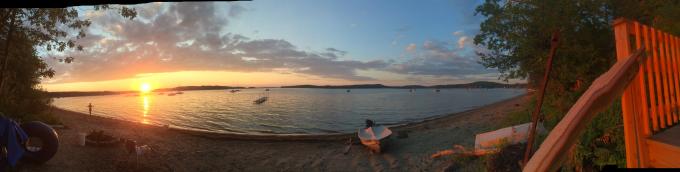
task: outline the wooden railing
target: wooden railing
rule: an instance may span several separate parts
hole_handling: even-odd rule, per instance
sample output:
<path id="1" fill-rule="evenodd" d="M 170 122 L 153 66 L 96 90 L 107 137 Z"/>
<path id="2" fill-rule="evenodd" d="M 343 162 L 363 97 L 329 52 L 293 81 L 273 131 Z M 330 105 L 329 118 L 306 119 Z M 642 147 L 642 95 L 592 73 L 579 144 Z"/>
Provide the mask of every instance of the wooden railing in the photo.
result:
<path id="1" fill-rule="evenodd" d="M 574 144 L 596 113 L 604 109 L 608 106 L 621 95 L 626 87 L 634 79 L 645 56 L 643 51 L 638 50 L 638 52 L 634 53 L 624 60 L 618 62 L 605 73 L 596 79 L 581 97 L 577 101 L 558 124 L 553 129 L 530 160 L 524 167 L 523 171 L 556 171 L 567 154 L 572 145 Z"/>
<path id="2" fill-rule="evenodd" d="M 564 117 L 550 133 L 530 160 L 524 167 L 523 171 L 554 171 L 558 169 L 570 149 L 597 112 L 605 108 L 620 96 L 622 105 L 627 166 L 632 168 L 639 167 L 650 167 L 647 139 L 652 135 L 678 123 L 680 102 L 680 59 L 680 39 L 676 36 L 671 35 L 633 21 L 618 18 L 614 23 L 614 27 L 616 42 L 616 53 L 618 62 L 604 74 L 597 78 L 584 94 L 577 101 Z M 636 49 L 635 53 L 630 51 Z"/>
<path id="3" fill-rule="evenodd" d="M 678 37 L 672 35 L 634 21 L 623 19 L 617 19 L 614 23 L 617 59 L 621 61 L 630 54 L 631 50 L 644 48 L 650 58 L 644 61 L 635 80 L 626 90 L 622 97 L 622 104 L 627 166 L 632 168 L 637 167 L 649 167 L 649 154 L 645 139 L 662 130 L 678 123 L 678 109 L 680 102 L 680 77 L 678 72 L 680 63 L 679 55 L 680 43 Z"/>

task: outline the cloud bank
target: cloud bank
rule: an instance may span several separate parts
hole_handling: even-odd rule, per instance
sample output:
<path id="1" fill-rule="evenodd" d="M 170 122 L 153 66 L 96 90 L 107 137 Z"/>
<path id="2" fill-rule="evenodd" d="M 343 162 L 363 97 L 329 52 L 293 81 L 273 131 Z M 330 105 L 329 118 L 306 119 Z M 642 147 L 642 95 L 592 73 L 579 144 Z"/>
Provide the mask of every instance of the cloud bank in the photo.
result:
<path id="1" fill-rule="evenodd" d="M 407 60 L 400 61 L 388 60 L 355 60 L 360 57 L 350 57 L 348 51 L 330 47 L 323 50 L 302 50 L 286 40 L 280 39 L 253 39 L 245 35 L 227 32 L 230 22 L 249 10 L 235 3 L 210 2 L 154 3 L 135 6 L 139 14 L 135 20 L 127 20 L 113 13 L 98 11 L 88 11 L 81 16 L 91 19 L 93 23 L 89 30 L 88 36 L 77 42 L 85 47 L 85 51 L 71 51 L 63 53 L 48 52 L 49 56 L 73 56 L 77 58 L 73 64 L 63 64 L 48 58 L 48 63 L 58 72 L 55 78 L 46 82 L 55 83 L 82 82 L 121 79 L 133 77 L 138 74 L 163 72 L 216 70 L 220 71 L 297 73 L 332 78 L 359 81 L 375 80 L 380 78 L 358 75 L 357 70 L 376 70 L 416 76 L 423 75 L 451 77 L 478 76 L 497 72 L 491 69 L 486 69 L 476 62 L 477 58 L 473 53 L 466 53 L 464 48 L 470 40 L 460 32 L 453 33 L 460 38 L 457 43 L 434 40 L 426 41 L 422 45 L 410 44 L 403 49 L 411 54 Z"/>

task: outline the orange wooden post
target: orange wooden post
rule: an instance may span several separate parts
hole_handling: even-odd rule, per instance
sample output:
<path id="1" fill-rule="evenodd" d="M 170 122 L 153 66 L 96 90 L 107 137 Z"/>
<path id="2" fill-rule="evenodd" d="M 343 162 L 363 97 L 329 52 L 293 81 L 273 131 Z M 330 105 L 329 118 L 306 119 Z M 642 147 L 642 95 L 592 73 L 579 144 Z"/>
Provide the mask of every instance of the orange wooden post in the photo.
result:
<path id="1" fill-rule="evenodd" d="M 637 135 L 637 125 L 634 118 L 636 112 L 635 103 L 636 98 L 635 95 L 638 91 L 636 89 L 637 82 L 631 82 L 625 90 L 621 99 L 622 112 L 624 127 L 624 133 L 626 153 L 627 167 L 632 168 L 641 167 L 640 161 L 640 156 L 638 148 Z M 616 45 L 617 60 L 624 60 L 631 54 L 631 50 L 629 37 L 630 33 L 628 21 L 624 19 L 618 19 L 614 22 L 614 26 Z"/>
<path id="2" fill-rule="evenodd" d="M 680 88 L 680 38 L 676 36 L 672 36 L 671 41 L 672 43 L 673 41 L 672 48 L 674 49 L 674 53 L 673 58 L 676 59 L 677 63 L 676 67 L 678 67 L 678 85 Z M 680 123 L 680 107 L 679 107 L 675 122 L 677 124 L 679 121 Z M 678 101 L 679 106 L 680 106 L 680 90 L 678 93 L 678 97 L 679 103 Z"/>
<path id="3" fill-rule="evenodd" d="M 664 103 L 662 89 L 661 72 L 659 68 L 660 68 L 660 61 L 658 53 L 657 38 L 657 34 L 655 29 L 650 27 L 650 33 L 651 40 L 653 64 L 655 76 L 656 93 L 657 101 L 658 104 L 654 106 L 659 110 L 657 110 L 658 120 L 659 125 L 661 129 L 666 128 L 665 122 L 664 121 L 665 113 L 663 106 Z"/>
<path id="4" fill-rule="evenodd" d="M 676 123 L 677 125 L 680 115 L 680 69 L 678 69 L 680 64 L 680 58 L 678 54 L 678 37 L 674 36 L 671 36 L 670 40 L 672 53 L 671 58 L 675 60 L 675 70 L 676 78 L 675 82 L 677 87 L 676 88 L 676 98 L 678 103 L 677 106 L 678 113 L 674 116 L 674 123 Z"/>
<path id="5" fill-rule="evenodd" d="M 649 108 L 647 99 L 645 77 L 647 74 L 645 65 L 646 61 L 644 61 L 640 66 L 637 77 L 639 84 L 640 89 L 639 90 L 640 97 L 639 95 L 639 105 L 641 105 L 641 113 L 638 114 L 636 120 L 637 118 L 640 123 L 639 127 L 642 127 L 642 131 L 644 134 L 644 136 L 649 136 L 651 133 L 649 123 Z M 642 48 L 642 39 L 643 37 L 641 29 L 642 29 L 640 23 L 636 22 L 634 24 L 635 37 L 635 41 L 636 49 Z"/>
<path id="6" fill-rule="evenodd" d="M 675 110 L 675 106 L 677 102 L 675 100 L 674 80 L 673 75 L 674 77 L 672 58 L 671 58 L 669 49 L 670 49 L 669 39 L 669 34 L 664 32 L 663 35 L 665 55 L 665 57 L 669 63 L 669 73 L 668 71 L 669 75 L 670 96 L 672 104 L 670 104 L 670 109 L 672 113 L 669 114 L 669 119 L 668 117 L 669 122 L 668 125 L 671 126 L 673 125 L 673 118 L 677 113 Z"/>
<path id="7" fill-rule="evenodd" d="M 649 57 L 646 60 L 647 73 L 648 73 L 649 96 L 651 104 L 651 118 L 652 128 L 654 132 L 659 130 L 658 118 L 657 99 L 655 79 L 656 73 L 654 72 L 654 68 L 655 64 L 652 57 L 650 57 L 652 53 L 653 49 L 652 49 L 650 40 L 651 36 L 650 29 L 647 25 L 643 25 L 644 34 L 643 36 L 645 44 L 645 49 Z"/>
<path id="8" fill-rule="evenodd" d="M 660 57 L 662 61 L 663 67 L 662 65 L 664 77 L 663 82 L 664 80 L 664 97 L 666 101 L 665 102 L 664 106 L 666 110 L 665 117 L 667 126 L 671 126 L 672 125 L 672 121 L 671 116 L 672 116 L 671 105 L 673 103 L 670 99 L 670 86 L 669 82 L 670 82 L 669 74 L 670 70 L 668 68 L 669 65 L 668 60 L 666 49 L 667 49 L 667 45 L 665 41 L 664 40 L 666 34 L 660 30 L 657 30 L 657 31 L 659 38 L 659 45 Z"/>
<path id="9" fill-rule="evenodd" d="M 634 134 L 632 134 L 634 144 L 636 148 L 638 156 L 638 167 L 648 167 L 648 154 L 648 149 L 646 144 L 644 144 L 647 137 L 651 135 L 649 123 L 649 113 L 646 94 L 644 77 L 646 73 L 645 70 L 645 61 L 642 61 L 639 68 L 636 76 L 638 81 L 637 83 L 631 83 L 628 89 L 632 89 L 632 91 L 636 91 L 635 102 L 635 112 L 631 115 L 632 119 L 632 123 L 635 123 L 635 125 L 630 127 Z M 634 27 L 633 31 L 635 36 L 635 49 L 642 49 L 641 33 L 640 28 L 641 27 L 638 22 L 634 22 L 632 26 Z"/>
<path id="10" fill-rule="evenodd" d="M 680 91 L 678 80 L 678 71 L 677 60 L 674 56 L 673 47 L 674 43 L 672 41 L 673 36 L 667 33 L 666 40 L 668 47 L 668 57 L 671 61 L 672 71 L 673 77 L 671 81 L 672 81 L 674 89 L 675 88 L 673 93 L 674 93 L 672 97 L 674 97 L 674 103 L 672 107 L 673 112 L 672 121 L 673 124 L 676 123 L 678 114 L 680 112 L 678 111 L 680 100 Z"/>

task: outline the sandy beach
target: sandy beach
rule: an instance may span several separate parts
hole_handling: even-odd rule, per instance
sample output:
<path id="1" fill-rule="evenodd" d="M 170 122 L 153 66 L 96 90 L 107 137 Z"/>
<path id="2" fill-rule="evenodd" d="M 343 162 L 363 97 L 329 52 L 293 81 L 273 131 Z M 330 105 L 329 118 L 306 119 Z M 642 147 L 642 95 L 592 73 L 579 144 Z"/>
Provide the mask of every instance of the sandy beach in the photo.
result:
<path id="1" fill-rule="evenodd" d="M 355 140 L 349 153 L 343 154 L 348 139 L 355 136 L 355 133 L 318 136 L 260 136 L 212 133 L 181 130 L 105 118 L 59 109 L 52 111 L 61 119 L 65 127 L 56 129 L 59 135 L 60 146 L 57 155 L 45 164 L 39 165 L 21 163 L 15 168 L 19 171 L 441 171 L 450 165 L 451 158 L 433 159 L 429 156 L 438 151 L 451 148 L 455 143 L 469 148 L 473 147 L 475 134 L 492 130 L 498 128 L 497 124 L 509 113 L 520 109 L 522 104 L 526 103 L 527 96 L 519 96 L 472 110 L 448 115 L 439 118 L 392 128 L 395 134 L 389 138 L 389 147 L 383 154 L 372 154 Z M 127 154 L 123 145 L 112 147 L 102 147 L 78 146 L 76 142 L 78 132 L 87 132 L 93 129 L 103 130 L 115 136 L 135 140 L 140 144 L 148 145 L 155 150 L 139 157 Z"/>

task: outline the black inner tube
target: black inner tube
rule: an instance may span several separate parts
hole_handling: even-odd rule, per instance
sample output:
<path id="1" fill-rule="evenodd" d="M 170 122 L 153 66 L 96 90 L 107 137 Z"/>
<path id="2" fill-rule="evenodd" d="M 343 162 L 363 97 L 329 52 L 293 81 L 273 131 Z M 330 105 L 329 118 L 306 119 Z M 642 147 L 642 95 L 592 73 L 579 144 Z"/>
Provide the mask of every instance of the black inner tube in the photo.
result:
<path id="1" fill-rule="evenodd" d="M 38 138 L 42 142 L 42 146 L 38 149 L 29 148 L 27 144 L 24 144 L 25 152 L 21 160 L 26 160 L 32 162 L 41 164 L 46 162 L 52 158 L 56 153 L 59 146 L 59 142 L 58 135 L 55 130 L 48 125 L 44 123 L 36 121 L 21 124 L 21 128 L 25 131 L 29 138 Z"/>

